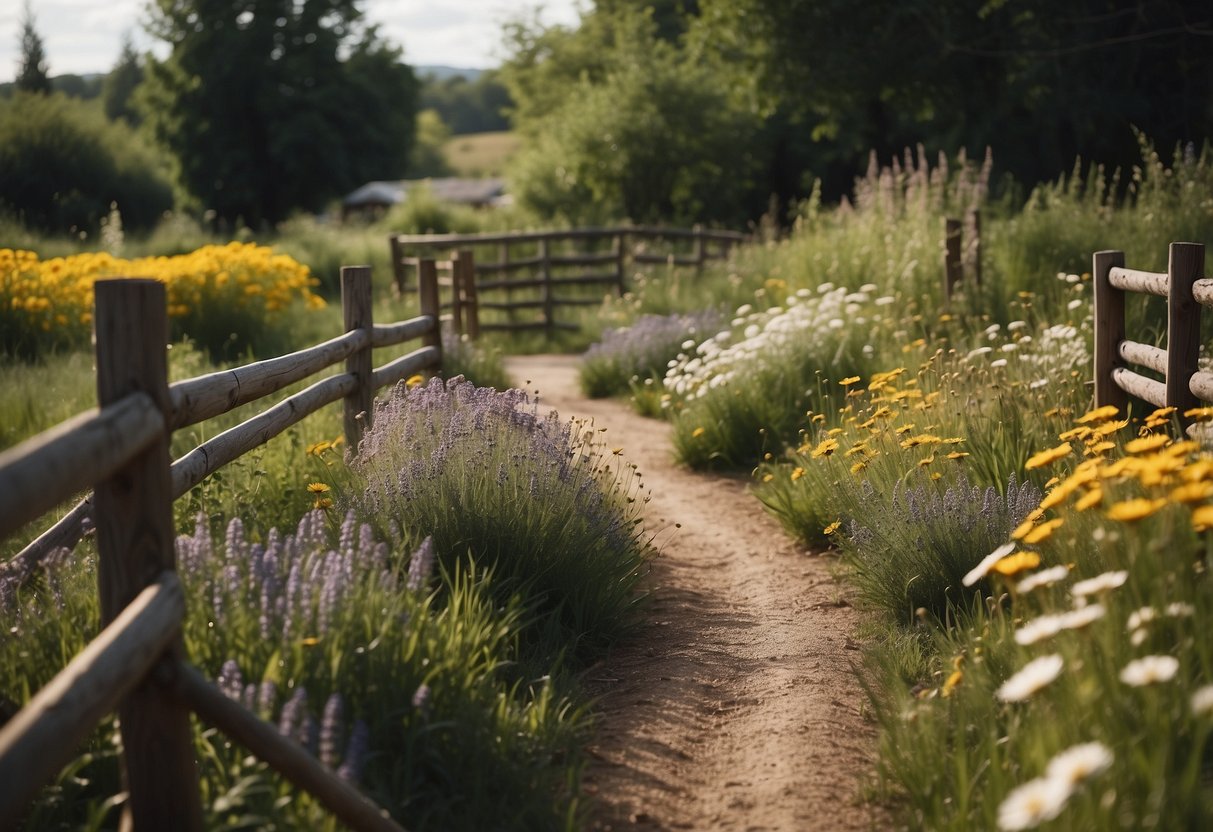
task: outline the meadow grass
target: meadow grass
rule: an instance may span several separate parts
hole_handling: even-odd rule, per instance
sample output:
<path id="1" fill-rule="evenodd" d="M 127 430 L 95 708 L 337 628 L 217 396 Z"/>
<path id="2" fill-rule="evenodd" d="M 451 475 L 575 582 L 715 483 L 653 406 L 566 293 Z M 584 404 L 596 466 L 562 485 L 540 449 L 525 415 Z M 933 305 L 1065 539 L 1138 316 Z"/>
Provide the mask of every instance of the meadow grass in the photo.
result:
<path id="1" fill-rule="evenodd" d="M 509 162 L 521 145 L 521 138 L 509 130 L 452 136 L 443 146 L 443 157 L 456 176 L 466 177 L 502 176 Z"/>

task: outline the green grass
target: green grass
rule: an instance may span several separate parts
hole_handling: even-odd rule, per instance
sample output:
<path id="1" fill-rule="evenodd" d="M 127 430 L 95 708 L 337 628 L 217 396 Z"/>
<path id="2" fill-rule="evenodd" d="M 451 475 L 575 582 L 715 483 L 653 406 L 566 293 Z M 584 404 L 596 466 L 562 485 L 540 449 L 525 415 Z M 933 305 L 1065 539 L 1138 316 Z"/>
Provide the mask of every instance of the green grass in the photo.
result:
<path id="1" fill-rule="evenodd" d="M 521 145 L 521 139 L 511 131 L 502 131 L 452 136 L 443 147 L 443 156 L 454 175 L 462 177 L 490 177 L 503 175 L 506 167 Z"/>

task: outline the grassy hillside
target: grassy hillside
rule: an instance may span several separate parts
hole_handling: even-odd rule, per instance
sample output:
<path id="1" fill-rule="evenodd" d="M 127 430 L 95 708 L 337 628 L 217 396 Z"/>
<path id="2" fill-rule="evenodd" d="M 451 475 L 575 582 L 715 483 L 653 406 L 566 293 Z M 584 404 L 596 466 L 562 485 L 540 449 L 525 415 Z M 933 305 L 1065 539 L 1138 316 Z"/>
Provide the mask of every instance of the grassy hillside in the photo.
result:
<path id="1" fill-rule="evenodd" d="M 502 175 L 506 165 L 520 147 L 521 140 L 514 132 L 504 131 L 454 136 L 445 145 L 444 152 L 446 160 L 455 175 L 469 177 Z"/>

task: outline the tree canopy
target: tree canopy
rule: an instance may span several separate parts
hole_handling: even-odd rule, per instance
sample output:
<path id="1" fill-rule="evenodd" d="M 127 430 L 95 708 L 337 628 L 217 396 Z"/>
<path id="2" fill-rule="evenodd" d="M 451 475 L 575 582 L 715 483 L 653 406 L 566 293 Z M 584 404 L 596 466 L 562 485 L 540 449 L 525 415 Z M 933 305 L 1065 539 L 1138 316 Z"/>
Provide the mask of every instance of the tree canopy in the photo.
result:
<path id="1" fill-rule="evenodd" d="M 596 117 L 603 137 L 612 117 L 626 125 L 632 146 L 666 147 L 665 167 L 713 171 L 715 146 L 737 142 L 717 181 L 727 184 L 716 197 L 685 197 L 686 189 L 668 188 L 675 214 L 726 221 L 740 210 L 754 219 L 772 194 L 785 204 L 807 194 L 818 179 L 827 198 L 845 194 L 872 151 L 887 159 L 921 142 L 929 152 L 982 154 L 989 146 L 1001 171 L 1028 185 L 1056 178 L 1081 158 L 1127 168 L 1140 160 L 1136 128 L 1162 148 L 1213 137 L 1213 7 L 1205 0 L 1082 0 L 1061 4 L 1045 0 L 665 0 L 599 0 L 584 11 L 578 28 L 544 27 L 525 19 L 511 24 L 507 37 L 513 55 L 502 71 L 514 101 L 516 127 L 545 144 L 548 158 L 622 159 L 617 150 L 590 149 L 589 134 L 568 124 L 572 117 Z M 563 179 L 523 156 L 520 160 L 518 187 L 536 207 L 574 204 L 599 188 L 589 184 L 603 163 L 563 164 Z M 692 121 L 675 129 L 664 102 L 655 105 L 660 117 L 644 114 L 645 98 L 658 92 L 642 68 L 648 62 L 680 67 L 684 79 L 695 76 L 694 90 L 680 90 L 716 113 L 711 124 Z M 723 130 L 678 144 L 667 141 L 670 130 Z M 650 169 L 628 165 L 614 171 L 619 177 L 651 178 Z"/>
<path id="2" fill-rule="evenodd" d="M 20 43 L 20 60 L 15 85 L 17 90 L 31 93 L 48 94 L 52 91 L 42 39 L 35 28 L 33 12 L 30 2 L 26 0 L 22 12 Z"/>
<path id="3" fill-rule="evenodd" d="M 229 222 L 240 220 L 254 227 L 279 222 L 295 210 L 320 210 L 327 201 L 369 179 L 399 178 L 407 168 L 414 128 L 417 83 L 410 68 L 401 62 L 399 50 L 386 44 L 364 20 L 360 0 L 152 0 L 148 30 L 171 47 L 167 59 L 150 61 L 142 90 L 143 108 L 157 137 L 176 157 L 181 183 L 197 204 Z"/>

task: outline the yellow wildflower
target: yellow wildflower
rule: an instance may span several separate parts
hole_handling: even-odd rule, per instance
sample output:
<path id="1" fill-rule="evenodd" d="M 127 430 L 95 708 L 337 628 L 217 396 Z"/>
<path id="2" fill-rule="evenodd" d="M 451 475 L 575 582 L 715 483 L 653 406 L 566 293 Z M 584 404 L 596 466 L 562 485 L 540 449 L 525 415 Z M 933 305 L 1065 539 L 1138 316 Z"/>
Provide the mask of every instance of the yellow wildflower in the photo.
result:
<path id="1" fill-rule="evenodd" d="M 947 454 L 946 457 L 948 459 L 955 460 L 959 460 L 971 455 L 967 452 L 962 452 L 954 451 Z"/>
<path id="2" fill-rule="evenodd" d="M 1041 559 L 1038 553 L 1030 551 L 1019 551 L 995 562 L 991 567 L 991 571 L 1010 577 L 1023 571 L 1039 566 Z"/>
<path id="3" fill-rule="evenodd" d="M 1203 501 L 1213 496 L 1213 483 L 1199 481 L 1186 483 L 1177 487 L 1170 492 L 1170 500 L 1179 503 L 1194 503 Z"/>
<path id="4" fill-rule="evenodd" d="M 1083 511 L 1094 507 L 1100 504 L 1103 498 L 1103 492 L 1101 487 L 1095 487 L 1090 490 L 1075 502 L 1074 508 L 1079 511 Z"/>
<path id="5" fill-rule="evenodd" d="M 868 461 L 864 460 L 855 463 L 851 466 L 850 471 L 851 474 L 857 474 L 863 471 L 868 465 Z"/>
<path id="6" fill-rule="evenodd" d="M 307 485 L 307 491 L 314 494 L 323 494 L 330 491 L 330 486 L 322 482 L 313 482 Z"/>
<path id="7" fill-rule="evenodd" d="M 1204 422 L 1213 421 L 1213 407 L 1201 407 L 1184 411 L 1184 416 L 1196 422 Z"/>
<path id="8" fill-rule="evenodd" d="M 1091 428 L 1086 426 L 1079 426 L 1059 434 L 1059 439 L 1063 441 L 1069 441 L 1075 439 L 1080 439 L 1084 438 L 1091 433 Z"/>
<path id="9" fill-rule="evenodd" d="M 704 435 L 706 432 L 705 428 L 701 426 L 694 428 L 691 434 L 693 438 L 698 438 Z"/>
<path id="10" fill-rule="evenodd" d="M 1205 505 L 1197 508 L 1192 512 L 1191 519 L 1194 530 L 1199 532 L 1208 530 L 1213 528 L 1213 506 Z"/>
<path id="11" fill-rule="evenodd" d="M 913 430 L 915 426 L 911 423 L 912 424 L 907 424 L 900 427 L 895 430 L 895 435 L 899 436 L 908 433 Z"/>
<path id="12" fill-rule="evenodd" d="M 1055 518 L 1039 525 L 1023 536 L 1023 542 L 1030 544 L 1037 544 L 1043 542 L 1052 536 L 1053 532 L 1063 524 L 1063 518 Z"/>
<path id="13" fill-rule="evenodd" d="M 762 476 L 762 481 L 765 483 L 773 481 L 775 477 L 773 474 L 768 473 Z"/>
<path id="14" fill-rule="evenodd" d="M 1128 419 L 1120 421 L 1108 421 L 1093 428 L 1087 438 L 1088 443 L 1093 442 L 1100 438 L 1106 437 L 1120 431 L 1128 425 Z"/>
<path id="15" fill-rule="evenodd" d="M 313 508 L 326 510 L 334 504 L 331 498 L 323 497 L 315 500 L 313 504 Z"/>
<path id="16" fill-rule="evenodd" d="M 810 455 L 815 459 L 830 455 L 839 448 L 839 443 L 834 438 L 825 438 L 812 451 Z"/>
<path id="17" fill-rule="evenodd" d="M 1141 520 L 1154 514 L 1166 505 L 1167 501 L 1163 499 L 1134 498 L 1112 504 L 1105 513 L 1106 518 L 1116 521 L 1131 522 Z"/>
<path id="18" fill-rule="evenodd" d="M 951 695 L 955 688 L 959 686 L 963 679 L 963 671 L 958 669 L 952 672 L 949 676 L 941 690 L 941 696 L 947 698 Z"/>
<path id="19" fill-rule="evenodd" d="M 842 386 L 846 387 L 856 383 L 860 381 L 860 376 L 851 376 L 841 380 L 839 383 Z"/>
<path id="20" fill-rule="evenodd" d="M 841 521 L 836 520 L 823 529 L 824 535 L 832 535 L 839 529 L 841 525 Z"/>
<path id="21" fill-rule="evenodd" d="M 1110 405 L 1106 405 L 1087 412 L 1087 413 L 1075 420 L 1078 424 L 1088 424 L 1104 422 L 1115 417 L 1119 412 L 1117 407 Z"/>
<path id="22" fill-rule="evenodd" d="M 1030 470 L 1052 463 L 1070 454 L 1072 450 L 1071 444 L 1067 442 L 1059 446 L 1039 452 L 1029 458 L 1025 464 L 1025 469 Z"/>
<path id="23" fill-rule="evenodd" d="M 413 388 L 419 386 L 424 383 L 424 377 L 419 374 L 414 374 L 407 379 L 405 383 L 407 388 Z"/>
<path id="24" fill-rule="evenodd" d="M 1037 521 L 1045 514 L 1043 509 L 1037 508 L 1028 514 L 1024 520 L 1011 534 L 1012 539 L 1019 540 L 1025 537 L 1034 527 Z"/>
<path id="25" fill-rule="evenodd" d="M 924 458 L 918 462 L 918 466 L 922 467 L 927 466 L 931 464 L 935 461 L 935 455 L 933 452 L 932 454 Z"/>
<path id="26" fill-rule="evenodd" d="M 792 482 L 796 481 L 804 476 L 805 472 L 804 468 L 797 466 L 791 473 L 790 478 Z"/>

